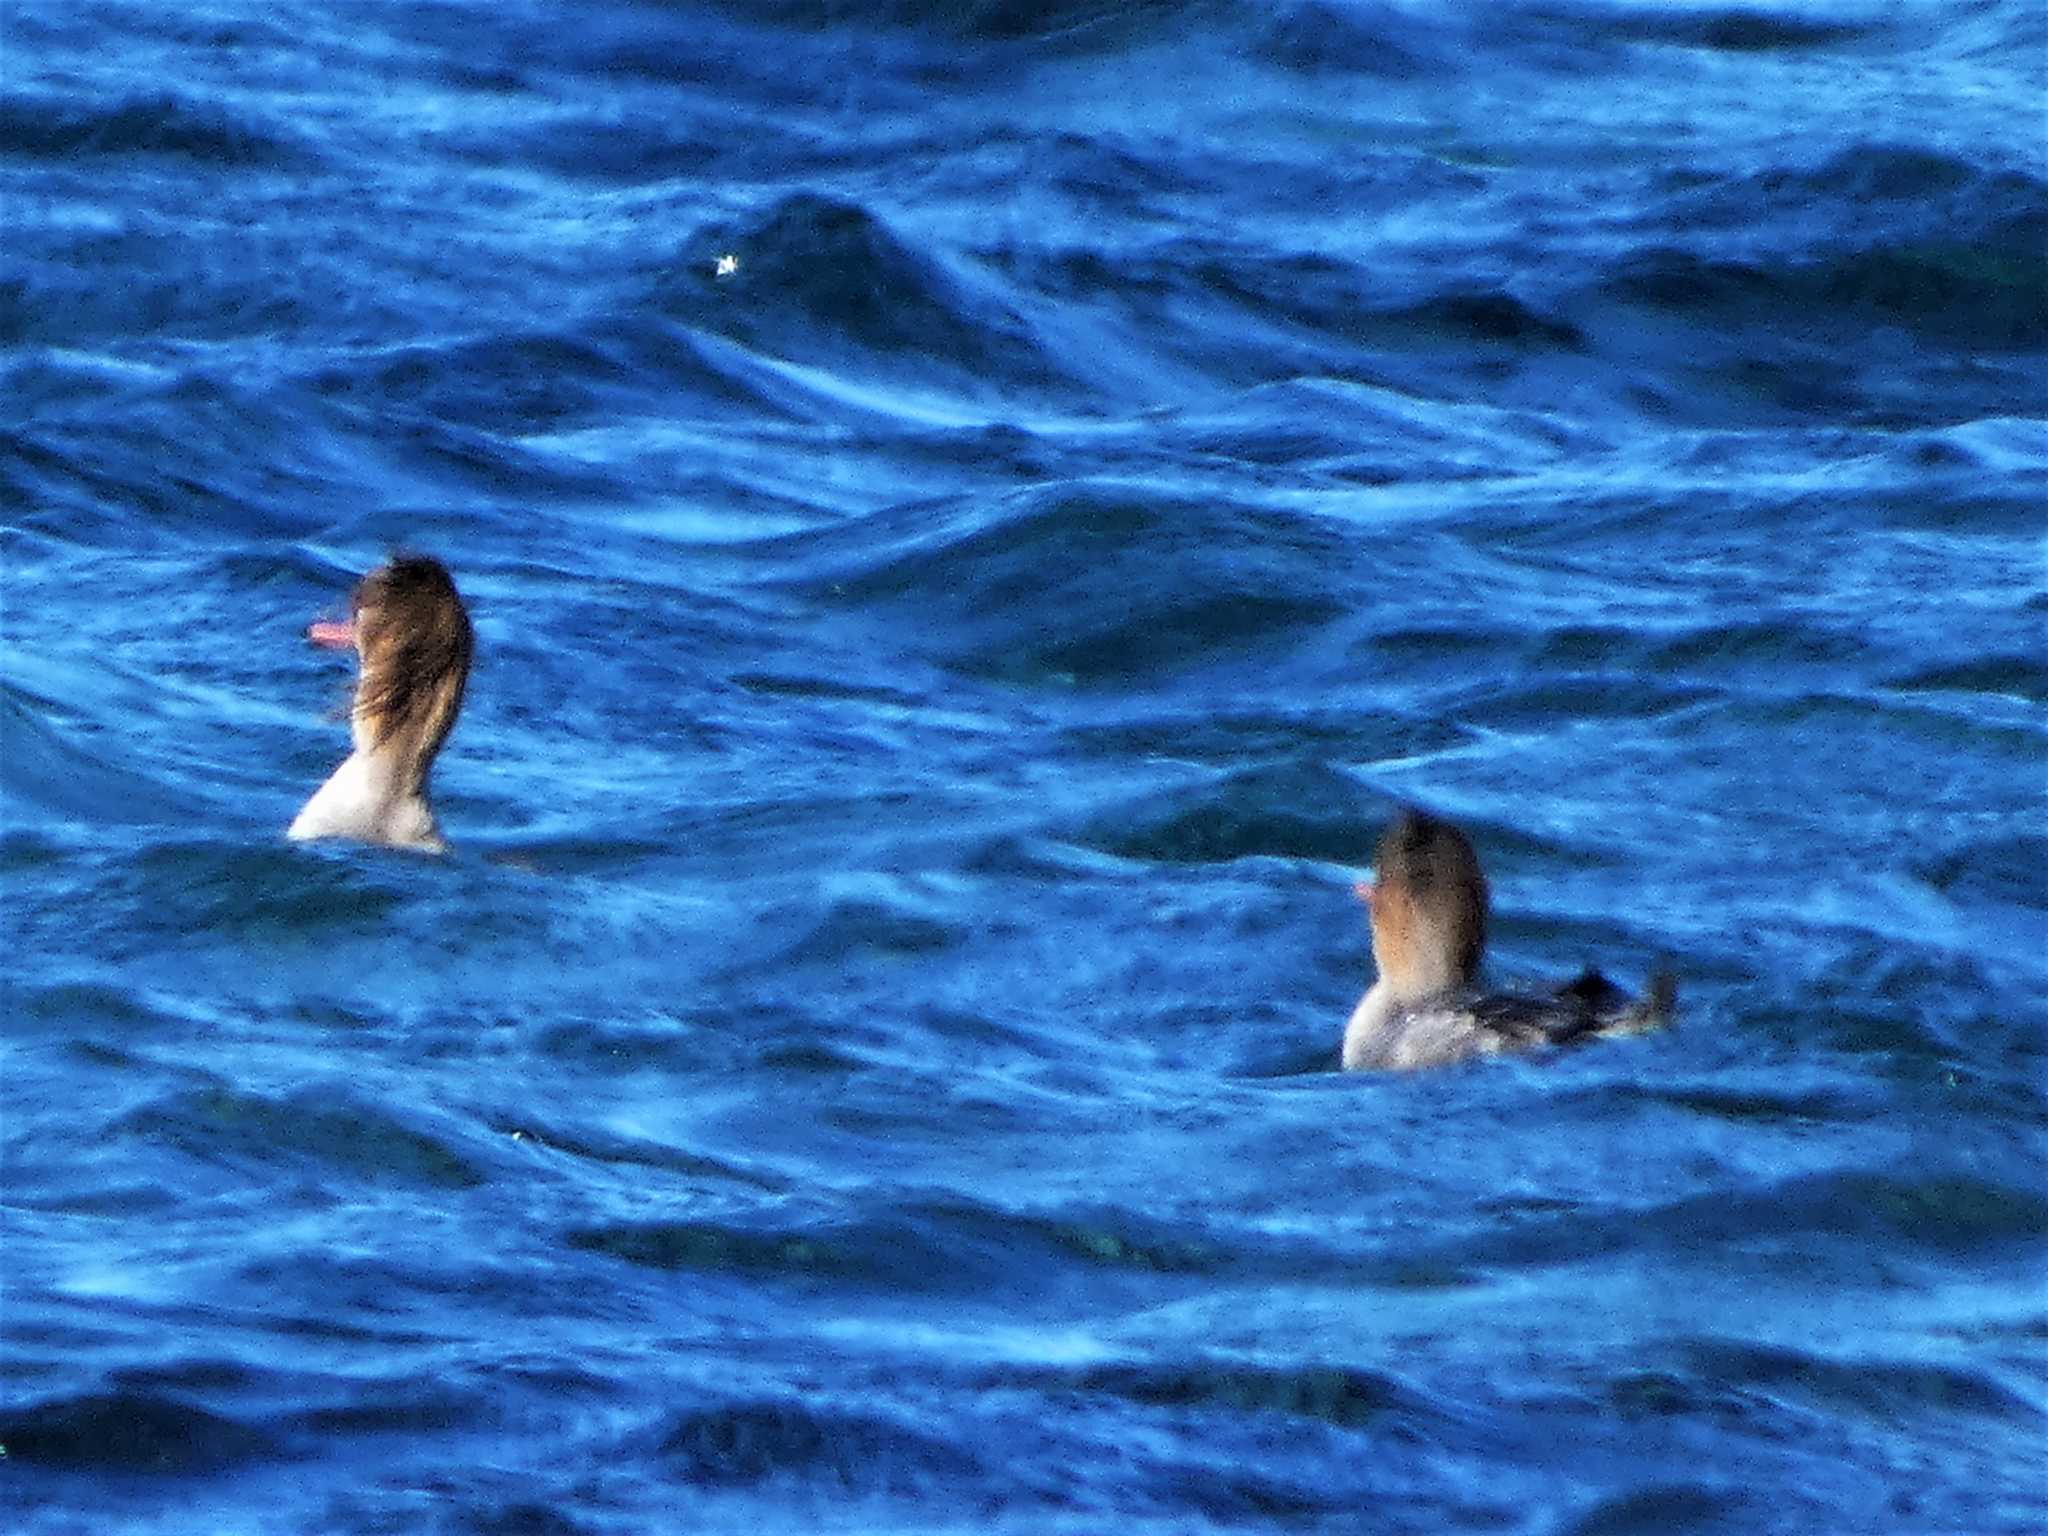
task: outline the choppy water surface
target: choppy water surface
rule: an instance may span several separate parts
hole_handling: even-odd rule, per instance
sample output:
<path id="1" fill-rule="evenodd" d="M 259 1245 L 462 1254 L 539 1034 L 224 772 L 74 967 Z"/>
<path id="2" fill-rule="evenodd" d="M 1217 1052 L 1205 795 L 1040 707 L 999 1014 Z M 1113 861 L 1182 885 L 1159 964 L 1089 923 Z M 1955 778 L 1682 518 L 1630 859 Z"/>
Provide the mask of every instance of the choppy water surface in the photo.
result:
<path id="1" fill-rule="evenodd" d="M 2035 4 L 1110 4 L 182 6 L 23 0 L 2 48 L 7 1007 L 0 1490 L 16 1531 L 619 1532 L 666 1530 L 2036 1531 L 2048 1524 L 2048 1195 L 2043 1195 L 2048 191 L 2040 128 L 2048 28 Z M 1464 820 L 1495 877 L 1501 977 L 1676 965 L 1683 1021 L 1661 1037 L 1405 1079 L 1336 1073 L 1337 1034 L 1371 967 L 1350 883 L 1396 797 Z M 454 858 L 285 844 L 279 830 L 343 751 L 343 670 L 300 638 L 390 546 L 442 556 L 471 601 L 482 659 L 436 784 Z"/>

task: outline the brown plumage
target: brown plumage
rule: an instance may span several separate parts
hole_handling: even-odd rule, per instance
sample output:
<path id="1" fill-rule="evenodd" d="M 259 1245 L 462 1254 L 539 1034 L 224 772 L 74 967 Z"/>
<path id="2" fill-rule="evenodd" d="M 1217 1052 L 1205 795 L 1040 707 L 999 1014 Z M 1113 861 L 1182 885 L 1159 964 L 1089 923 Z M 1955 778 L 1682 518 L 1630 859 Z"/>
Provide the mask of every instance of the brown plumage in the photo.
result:
<path id="1" fill-rule="evenodd" d="M 424 556 L 400 555 L 363 577 L 352 597 L 352 620 L 362 668 L 352 713 L 365 726 L 371 751 L 395 745 L 416 768 L 420 784 L 453 726 L 462 701 L 473 652 L 473 628 L 451 577 L 441 563 Z"/>
<path id="2" fill-rule="evenodd" d="M 319 646 L 358 651 L 360 670 L 350 715 L 354 750 L 301 811 L 287 832 L 294 839 L 341 837 L 434 851 L 446 848 L 425 797 L 429 772 L 459 713 L 474 649 L 472 625 L 451 577 L 437 561 L 418 555 L 397 555 L 361 579 L 353 593 L 350 623 L 316 623 L 307 634 Z"/>
<path id="3" fill-rule="evenodd" d="M 1459 829 L 1416 808 L 1403 808 L 1383 834 L 1376 853 L 1376 879 L 1371 900 L 1374 956 L 1379 972 L 1405 997 L 1471 985 L 1483 956 L 1490 893 L 1472 846 Z"/>

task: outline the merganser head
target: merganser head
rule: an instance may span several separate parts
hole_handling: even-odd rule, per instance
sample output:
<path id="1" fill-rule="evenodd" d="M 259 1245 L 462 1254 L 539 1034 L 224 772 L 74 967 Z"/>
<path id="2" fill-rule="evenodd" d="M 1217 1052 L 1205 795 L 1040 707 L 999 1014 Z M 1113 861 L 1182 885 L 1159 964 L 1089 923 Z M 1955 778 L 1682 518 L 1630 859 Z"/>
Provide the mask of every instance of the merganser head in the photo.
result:
<path id="1" fill-rule="evenodd" d="M 316 624 L 309 629 L 309 639 L 328 647 L 354 647 L 359 653 L 360 673 L 350 713 L 358 751 L 392 755 L 406 771 L 399 775 L 413 786 L 423 785 L 433 760 L 453 726 L 462 701 L 473 652 L 473 632 L 467 612 L 449 574 L 439 562 L 424 556 L 399 554 L 361 579 L 352 596 L 352 615 L 348 625 Z"/>
<path id="2" fill-rule="evenodd" d="M 1376 856 L 1375 881 L 1356 887 L 1371 913 L 1373 954 L 1381 982 L 1395 998 L 1416 999 L 1469 986 L 1475 979 L 1483 951 L 1489 898 L 1487 886 L 1471 844 L 1457 828 L 1413 807 L 1404 807 L 1381 837 Z"/>
<path id="3" fill-rule="evenodd" d="M 351 709 L 353 752 L 306 804 L 286 832 L 292 839 L 350 838 L 435 852 L 446 848 L 425 797 L 428 773 L 459 712 L 473 652 L 473 633 L 466 611 L 446 570 L 431 558 L 398 555 L 363 578 L 354 591 L 349 623 L 317 622 L 306 631 L 311 642 L 329 648 L 353 648 L 359 653 L 359 675 Z"/>

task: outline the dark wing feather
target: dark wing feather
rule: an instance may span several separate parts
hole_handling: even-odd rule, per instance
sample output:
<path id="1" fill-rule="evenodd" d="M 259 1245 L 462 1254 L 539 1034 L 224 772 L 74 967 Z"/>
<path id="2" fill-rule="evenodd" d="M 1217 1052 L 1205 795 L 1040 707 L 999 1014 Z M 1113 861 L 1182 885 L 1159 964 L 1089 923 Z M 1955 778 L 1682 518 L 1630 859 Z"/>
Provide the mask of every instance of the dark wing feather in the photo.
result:
<path id="1" fill-rule="evenodd" d="M 1504 994 L 1480 999 L 1472 1006 L 1480 1024 L 1510 1049 L 1572 1045 L 1604 1034 L 1636 1032 L 1660 1026 L 1668 1020 L 1675 1002 L 1675 986 L 1668 971 L 1653 976 L 1646 998 L 1639 1002 L 1590 966 L 1576 978 L 1547 996 Z"/>

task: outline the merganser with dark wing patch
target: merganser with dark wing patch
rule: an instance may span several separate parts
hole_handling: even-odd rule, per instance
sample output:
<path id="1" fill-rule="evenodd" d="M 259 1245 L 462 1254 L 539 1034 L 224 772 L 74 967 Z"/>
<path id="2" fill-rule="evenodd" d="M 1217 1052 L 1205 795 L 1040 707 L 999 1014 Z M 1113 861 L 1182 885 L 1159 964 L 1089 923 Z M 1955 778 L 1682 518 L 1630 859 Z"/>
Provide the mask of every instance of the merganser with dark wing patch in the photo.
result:
<path id="1" fill-rule="evenodd" d="M 1356 887 L 1371 913 L 1372 945 L 1378 976 L 1348 1021 L 1342 1048 L 1343 1068 L 1404 1070 L 1444 1065 L 1483 1055 L 1575 1044 L 1599 1037 L 1640 1032 L 1666 1024 L 1675 1006 L 1675 984 L 1666 972 L 1655 976 L 1644 999 L 1634 1000 L 1591 968 L 1549 995 L 1483 994 L 1477 989 L 1489 903 L 1488 887 L 1471 844 L 1455 826 L 1414 808 L 1403 808 L 1380 840 L 1374 882 Z"/>

